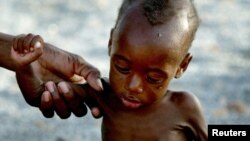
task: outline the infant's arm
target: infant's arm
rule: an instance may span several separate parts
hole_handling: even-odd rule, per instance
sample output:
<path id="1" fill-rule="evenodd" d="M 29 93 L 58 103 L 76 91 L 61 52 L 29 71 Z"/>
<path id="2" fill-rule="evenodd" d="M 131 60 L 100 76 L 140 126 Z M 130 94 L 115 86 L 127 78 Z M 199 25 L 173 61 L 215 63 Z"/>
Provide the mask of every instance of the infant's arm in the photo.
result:
<path id="1" fill-rule="evenodd" d="M 206 141 L 208 140 L 207 129 L 207 125 L 203 114 L 202 107 L 198 99 L 195 95 L 185 92 L 178 92 L 179 98 L 177 99 L 181 100 L 178 102 L 178 106 L 180 110 L 180 112 L 184 115 L 182 116 L 186 119 L 187 125 L 192 131 L 193 132 L 196 139 L 194 140 L 202 141 Z"/>

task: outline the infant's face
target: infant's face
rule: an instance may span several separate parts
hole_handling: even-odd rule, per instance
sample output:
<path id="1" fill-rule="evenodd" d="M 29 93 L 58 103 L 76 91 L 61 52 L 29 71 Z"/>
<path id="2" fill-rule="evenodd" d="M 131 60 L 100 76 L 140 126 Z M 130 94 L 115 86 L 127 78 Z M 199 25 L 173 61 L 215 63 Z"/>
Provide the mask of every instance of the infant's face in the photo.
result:
<path id="1" fill-rule="evenodd" d="M 110 74 L 110 83 L 113 90 L 120 99 L 124 106 L 128 108 L 138 108 L 145 105 L 148 105 L 160 100 L 166 93 L 169 83 L 175 75 L 178 68 L 183 58 L 180 47 L 185 42 L 182 40 L 185 32 L 182 30 L 178 20 L 172 20 L 168 22 L 168 24 L 154 26 L 150 25 L 145 17 L 140 15 L 141 14 L 140 10 L 135 10 L 123 18 L 113 33 L 110 54 L 111 59 Z"/>

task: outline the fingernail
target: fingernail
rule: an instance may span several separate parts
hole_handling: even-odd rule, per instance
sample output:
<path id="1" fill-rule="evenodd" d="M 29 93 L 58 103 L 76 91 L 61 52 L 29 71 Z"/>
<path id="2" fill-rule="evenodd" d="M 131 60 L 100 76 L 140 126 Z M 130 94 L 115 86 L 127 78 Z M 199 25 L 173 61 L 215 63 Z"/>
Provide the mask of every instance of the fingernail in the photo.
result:
<path id="1" fill-rule="evenodd" d="M 30 50 L 32 53 L 34 50 L 34 48 L 31 47 Z"/>
<path id="2" fill-rule="evenodd" d="M 99 79 L 98 78 L 96 82 L 97 84 L 100 88 L 100 90 L 103 90 L 103 86 L 101 80 Z"/>
<path id="3" fill-rule="evenodd" d="M 62 93 L 68 93 L 69 91 L 68 87 L 67 87 L 66 83 L 59 83 L 58 85 Z"/>
<path id="4" fill-rule="evenodd" d="M 97 107 L 93 107 L 92 109 L 91 107 L 91 112 L 94 117 L 99 117 L 100 116 L 100 112 L 98 108 Z"/>
<path id="5" fill-rule="evenodd" d="M 47 85 L 47 87 L 49 91 L 50 92 L 52 92 L 50 93 L 54 92 L 54 88 L 52 84 L 51 85 Z"/>
<path id="6" fill-rule="evenodd" d="M 48 93 L 44 93 L 43 96 L 43 98 L 45 102 L 49 102 L 50 98 L 49 99 L 50 94 Z"/>
<path id="7" fill-rule="evenodd" d="M 27 51 L 25 48 L 24 53 L 28 53 L 28 49 Z"/>
<path id="8" fill-rule="evenodd" d="M 41 42 L 36 42 L 34 46 L 34 48 L 40 48 L 41 46 Z"/>

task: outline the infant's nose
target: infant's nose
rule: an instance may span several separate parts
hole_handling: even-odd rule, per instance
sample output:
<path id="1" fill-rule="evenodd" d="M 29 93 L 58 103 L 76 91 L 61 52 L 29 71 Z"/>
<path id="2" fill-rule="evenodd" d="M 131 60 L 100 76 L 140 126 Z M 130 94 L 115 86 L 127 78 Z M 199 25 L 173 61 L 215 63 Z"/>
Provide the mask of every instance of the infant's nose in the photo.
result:
<path id="1" fill-rule="evenodd" d="M 142 81 L 141 78 L 136 75 L 132 76 L 132 77 L 128 84 L 128 90 L 132 92 L 132 94 L 141 94 L 143 91 Z"/>

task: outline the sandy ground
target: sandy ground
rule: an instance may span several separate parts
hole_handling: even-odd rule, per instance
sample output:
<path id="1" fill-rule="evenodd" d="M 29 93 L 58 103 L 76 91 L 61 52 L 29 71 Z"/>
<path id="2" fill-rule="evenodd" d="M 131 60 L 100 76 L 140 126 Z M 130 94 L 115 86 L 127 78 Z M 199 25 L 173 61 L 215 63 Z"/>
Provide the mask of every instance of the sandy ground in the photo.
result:
<path id="1" fill-rule="evenodd" d="M 250 1 L 246 0 L 196 0 L 195 2 L 202 21 L 200 29 L 199 29 L 191 51 L 194 56 L 193 61 L 184 76 L 180 79 L 174 80 L 170 87 L 172 89 L 189 91 L 198 96 L 204 109 L 205 118 L 209 124 L 250 124 L 250 37 Z M 96 65 L 102 72 L 103 76 L 107 76 L 108 68 L 107 43 L 109 36 L 109 32 L 114 23 L 119 5 L 122 0 L 75 0 L 71 1 L 61 0 L 47 0 L 39 1 L 27 0 L 23 1 L 15 0 L 0 0 L 0 31 L 14 35 L 29 32 L 42 35 L 46 41 L 51 43 L 61 48 L 80 55 L 91 63 Z M 82 118 L 77 118 L 73 116 L 66 120 L 62 120 L 57 116 L 51 119 L 44 118 L 38 109 L 29 106 L 24 100 L 17 86 L 14 73 L 1 68 L 0 73 L 0 141 L 24 141 L 24 140 L 37 141 L 100 141 L 100 126 L 101 120 L 95 120 L 89 115 Z"/>

